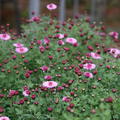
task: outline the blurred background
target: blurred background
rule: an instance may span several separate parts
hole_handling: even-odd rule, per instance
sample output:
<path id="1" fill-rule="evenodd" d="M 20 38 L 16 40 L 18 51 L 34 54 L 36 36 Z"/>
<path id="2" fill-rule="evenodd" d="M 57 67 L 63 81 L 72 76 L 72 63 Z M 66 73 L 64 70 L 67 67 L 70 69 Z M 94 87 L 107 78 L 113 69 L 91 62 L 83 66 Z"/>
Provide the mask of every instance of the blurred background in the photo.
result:
<path id="1" fill-rule="evenodd" d="M 103 22 L 110 30 L 114 30 L 115 31 L 120 32 L 120 0 L 0 0 L 0 25 L 5 25 L 9 23 L 13 27 L 15 27 L 19 32 L 19 28 L 23 18 L 30 19 L 33 15 L 30 13 L 33 11 L 35 12 L 34 16 L 40 16 L 49 15 L 50 13 L 50 12 L 46 7 L 46 5 L 50 3 L 54 3 L 58 5 L 58 9 L 52 11 L 52 14 L 54 14 L 58 15 L 58 20 L 62 22 L 68 18 L 73 18 L 77 15 L 81 15 L 79 16 L 86 15 L 90 17 L 91 17 L 91 21 Z"/>

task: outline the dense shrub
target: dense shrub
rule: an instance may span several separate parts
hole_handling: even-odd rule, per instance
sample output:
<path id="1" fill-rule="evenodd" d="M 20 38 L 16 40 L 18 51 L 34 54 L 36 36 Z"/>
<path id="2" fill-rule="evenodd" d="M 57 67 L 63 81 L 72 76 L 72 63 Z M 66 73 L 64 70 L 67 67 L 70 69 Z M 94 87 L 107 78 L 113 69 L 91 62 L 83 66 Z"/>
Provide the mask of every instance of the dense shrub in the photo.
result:
<path id="1" fill-rule="evenodd" d="M 90 24 L 88 17 L 74 20 L 76 21 L 69 20 L 60 25 L 55 19 L 50 19 L 47 17 L 39 18 L 37 17 L 32 20 L 34 21 L 29 21 L 28 25 L 23 25 L 24 31 L 22 35 L 18 37 L 12 34 L 1 34 L 0 47 L 0 112 L 0 116 L 8 116 L 12 120 L 80 120 L 120 120 L 120 61 L 119 57 L 120 51 L 116 48 L 112 48 L 118 40 L 118 34 L 111 32 L 109 35 L 106 31 L 104 26 L 97 26 L 94 24 Z"/>

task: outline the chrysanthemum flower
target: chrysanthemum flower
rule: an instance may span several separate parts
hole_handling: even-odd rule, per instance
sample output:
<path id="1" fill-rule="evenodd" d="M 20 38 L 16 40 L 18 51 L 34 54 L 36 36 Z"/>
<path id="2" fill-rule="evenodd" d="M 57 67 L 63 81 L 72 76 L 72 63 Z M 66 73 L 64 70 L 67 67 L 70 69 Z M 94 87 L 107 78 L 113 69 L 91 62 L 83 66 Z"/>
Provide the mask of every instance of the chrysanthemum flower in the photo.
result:
<path id="1" fill-rule="evenodd" d="M 5 116 L 1 116 L 0 119 L 1 120 L 11 120 L 9 118 Z"/>
<path id="2" fill-rule="evenodd" d="M 91 51 L 90 55 L 92 58 L 97 59 L 101 59 L 101 56 L 99 54 L 92 52 Z"/>
<path id="3" fill-rule="evenodd" d="M 6 34 L 0 34 L 0 39 L 3 40 L 9 40 L 11 38 L 10 35 L 5 33 Z"/>
<path id="4" fill-rule="evenodd" d="M 50 10 L 55 10 L 57 7 L 58 6 L 53 3 L 51 3 L 47 5 L 47 9 Z"/>
<path id="5" fill-rule="evenodd" d="M 19 48 L 25 46 L 23 44 L 19 43 L 15 43 L 12 45 Z"/>
<path id="6" fill-rule="evenodd" d="M 53 81 L 45 81 L 47 82 L 43 82 L 43 87 L 49 88 L 53 88 L 57 86 L 59 84 L 57 82 Z"/>
<path id="7" fill-rule="evenodd" d="M 65 44 L 64 41 L 60 40 L 58 42 L 59 45 L 64 45 Z"/>
<path id="8" fill-rule="evenodd" d="M 25 90 L 24 92 L 23 90 L 23 95 L 25 96 L 29 96 L 30 95 L 30 91 L 29 90 Z"/>
<path id="9" fill-rule="evenodd" d="M 109 49 L 110 51 L 109 52 L 112 56 L 116 58 L 119 54 L 120 56 L 120 50 L 116 48 L 111 48 Z"/>
<path id="10" fill-rule="evenodd" d="M 44 78 L 44 79 L 49 80 L 53 79 L 52 78 L 52 76 L 48 75 L 47 74 Z"/>
<path id="11" fill-rule="evenodd" d="M 62 101 L 66 102 L 70 102 L 71 100 L 72 99 L 66 96 L 65 95 L 62 99 Z"/>
<path id="12" fill-rule="evenodd" d="M 119 33 L 117 32 L 110 32 L 109 35 L 114 38 L 117 39 L 118 39 Z"/>
<path id="13" fill-rule="evenodd" d="M 88 78 L 93 78 L 93 74 L 89 72 L 84 72 L 84 76 Z"/>
<path id="14" fill-rule="evenodd" d="M 42 66 L 40 69 L 44 72 L 48 70 L 49 68 L 46 66 Z"/>
<path id="15" fill-rule="evenodd" d="M 87 63 L 83 65 L 83 68 L 87 70 L 90 70 L 95 69 L 96 65 L 95 64 Z"/>
<path id="16" fill-rule="evenodd" d="M 67 38 L 65 41 L 68 43 L 73 44 L 77 43 L 77 40 L 74 38 Z"/>
<path id="17" fill-rule="evenodd" d="M 26 47 L 19 47 L 21 48 L 16 48 L 16 50 L 15 51 L 20 54 L 22 54 L 28 52 L 28 48 Z"/>
<path id="18" fill-rule="evenodd" d="M 58 38 L 61 39 L 65 38 L 64 37 L 64 34 L 58 34 Z"/>
<path id="19" fill-rule="evenodd" d="M 44 39 L 44 44 L 49 44 L 50 42 L 50 38 L 49 40 L 46 36 Z"/>
<path id="20" fill-rule="evenodd" d="M 33 17 L 32 17 L 30 21 L 34 22 L 32 21 L 36 22 L 39 22 L 40 21 L 40 17 L 39 16 L 35 16 Z"/>

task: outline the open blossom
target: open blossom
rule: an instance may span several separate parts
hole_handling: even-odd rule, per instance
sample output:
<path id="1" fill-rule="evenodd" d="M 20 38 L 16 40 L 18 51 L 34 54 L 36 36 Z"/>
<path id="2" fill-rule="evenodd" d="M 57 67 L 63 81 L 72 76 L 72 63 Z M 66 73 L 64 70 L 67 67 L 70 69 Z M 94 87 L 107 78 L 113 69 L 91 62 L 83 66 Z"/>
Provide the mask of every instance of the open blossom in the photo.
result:
<path id="1" fill-rule="evenodd" d="M 66 102 L 70 102 L 71 100 L 72 99 L 66 96 L 65 95 L 62 99 L 62 101 Z"/>
<path id="2" fill-rule="evenodd" d="M 64 45 L 65 44 L 63 40 L 59 40 L 58 43 L 60 45 Z"/>
<path id="3" fill-rule="evenodd" d="M 45 51 L 45 47 L 43 46 L 39 46 L 40 53 L 41 51 L 43 53 Z"/>
<path id="4" fill-rule="evenodd" d="M 59 34 L 57 35 L 59 39 L 63 39 L 64 38 L 64 34 Z"/>
<path id="5" fill-rule="evenodd" d="M 119 33 L 117 32 L 110 32 L 109 35 L 116 39 L 118 39 Z"/>
<path id="6" fill-rule="evenodd" d="M 24 92 L 23 90 L 23 95 L 25 96 L 29 96 L 30 95 L 30 91 L 29 90 L 25 90 Z"/>
<path id="7" fill-rule="evenodd" d="M 9 120 L 11 119 L 5 116 L 1 116 L 0 119 L 1 120 Z"/>
<path id="8" fill-rule="evenodd" d="M 77 40 L 74 38 L 67 38 L 66 41 L 68 43 L 73 44 L 77 43 Z"/>
<path id="9" fill-rule="evenodd" d="M 43 87 L 49 88 L 53 88 L 57 86 L 59 84 L 57 82 L 53 81 L 45 81 L 47 82 L 43 82 Z"/>
<path id="10" fill-rule="evenodd" d="M 45 66 L 42 66 L 40 69 L 44 72 L 48 71 L 49 67 Z"/>
<path id="11" fill-rule="evenodd" d="M 90 55 L 92 58 L 97 59 L 101 59 L 101 56 L 99 54 L 92 52 L 91 51 Z"/>
<path id="12" fill-rule="evenodd" d="M 57 7 L 58 6 L 53 3 L 51 3 L 47 5 L 47 9 L 50 10 L 55 10 Z"/>
<path id="13" fill-rule="evenodd" d="M 20 54 L 22 54 L 28 52 L 28 48 L 26 47 L 19 47 L 21 48 L 16 48 L 16 50 L 15 51 Z"/>
<path id="14" fill-rule="evenodd" d="M 44 39 L 44 43 L 47 44 L 51 43 L 50 42 L 50 38 L 49 40 L 46 36 Z"/>
<path id="15" fill-rule="evenodd" d="M 49 80 L 53 79 L 52 78 L 52 76 L 48 75 L 47 74 L 44 78 L 44 79 Z"/>
<path id="16" fill-rule="evenodd" d="M 19 48 L 25 46 L 23 44 L 19 43 L 15 43 L 12 45 Z"/>
<path id="17" fill-rule="evenodd" d="M 90 70 L 95 69 L 96 65 L 95 64 L 87 63 L 83 65 L 83 68 L 87 70 Z"/>
<path id="18" fill-rule="evenodd" d="M 5 33 L 6 34 L 0 34 L 0 39 L 3 40 L 9 40 L 11 38 L 10 35 Z"/>
<path id="19" fill-rule="evenodd" d="M 120 55 L 120 50 L 116 48 L 111 48 L 110 47 L 109 52 L 112 56 L 116 58 L 117 57 Z"/>
<path id="20" fill-rule="evenodd" d="M 84 76 L 88 78 L 93 78 L 93 74 L 89 72 L 84 72 Z"/>
<path id="21" fill-rule="evenodd" d="M 13 96 L 18 94 L 18 91 L 16 90 L 10 90 L 9 92 L 9 96 Z"/>

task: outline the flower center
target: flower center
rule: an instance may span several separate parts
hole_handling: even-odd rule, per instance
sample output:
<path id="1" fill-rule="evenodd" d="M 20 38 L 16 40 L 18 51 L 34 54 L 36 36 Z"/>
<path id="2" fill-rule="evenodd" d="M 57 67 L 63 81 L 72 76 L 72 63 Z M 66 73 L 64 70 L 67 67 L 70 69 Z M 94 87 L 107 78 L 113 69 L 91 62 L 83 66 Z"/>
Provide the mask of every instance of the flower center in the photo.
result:
<path id="1" fill-rule="evenodd" d="M 52 86 L 54 84 L 51 82 L 49 82 L 49 86 Z"/>
<path id="2" fill-rule="evenodd" d="M 3 37 L 6 38 L 8 36 L 5 34 L 3 34 Z"/>
<path id="3" fill-rule="evenodd" d="M 90 68 L 93 66 L 90 64 L 88 64 L 87 67 Z"/>
<path id="4" fill-rule="evenodd" d="M 89 77 L 90 75 L 90 73 L 86 73 L 86 76 Z"/>
<path id="5" fill-rule="evenodd" d="M 53 6 L 54 5 L 50 4 L 49 7 L 52 8 Z"/>
<path id="6" fill-rule="evenodd" d="M 69 39 L 69 41 L 72 41 L 72 39 Z"/>
<path id="7" fill-rule="evenodd" d="M 22 48 L 20 48 L 20 51 L 23 52 L 25 50 Z"/>

